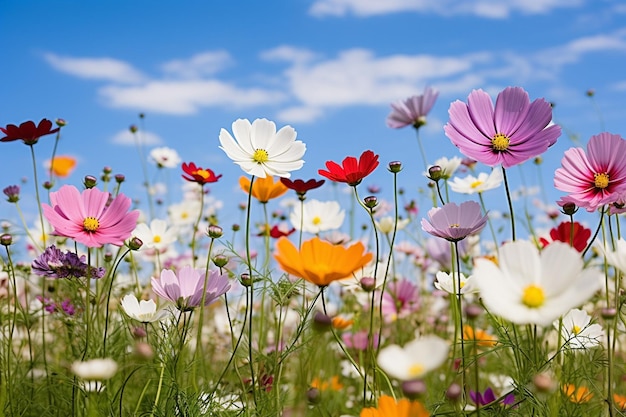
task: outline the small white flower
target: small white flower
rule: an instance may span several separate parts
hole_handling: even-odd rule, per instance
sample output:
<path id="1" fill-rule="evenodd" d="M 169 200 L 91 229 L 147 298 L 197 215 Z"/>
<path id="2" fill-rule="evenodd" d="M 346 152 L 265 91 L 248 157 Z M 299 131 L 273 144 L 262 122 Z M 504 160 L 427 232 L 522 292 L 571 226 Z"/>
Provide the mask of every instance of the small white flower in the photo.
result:
<path id="1" fill-rule="evenodd" d="M 200 201 L 190 200 L 185 200 L 177 204 L 170 205 L 168 209 L 169 218 L 173 226 L 180 226 L 178 227 L 191 226 L 198 219 L 202 206 Z"/>
<path id="2" fill-rule="evenodd" d="M 390 216 L 385 216 L 378 220 L 375 220 L 376 227 L 381 233 L 388 234 L 393 232 L 395 223 L 395 218 Z M 398 219 L 397 222 L 396 230 L 399 231 L 403 229 L 410 223 L 410 218 L 404 219 Z"/>
<path id="3" fill-rule="evenodd" d="M 335 201 L 322 202 L 314 199 L 305 202 L 302 208 L 302 216 L 300 207 L 295 207 L 290 216 L 290 220 L 294 228 L 298 230 L 302 229 L 302 231 L 315 234 L 326 231 L 339 229 L 342 225 L 345 217 L 345 211 L 341 209 L 341 205 Z"/>
<path id="4" fill-rule="evenodd" d="M 446 292 L 455 295 L 459 292 L 462 294 L 478 293 L 478 289 L 475 284 L 475 279 L 471 276 L 467 277 L 462 273 L 460 273 L 460 291 L 456 291 L 458 274 L 453 275 L 442 271 L 436 272 L 436 279 L 433 285 L 438 289 Z"/>
<path id="5" fill-rule="evenodd" d="M 163 249 L 177 241 L 177 233 L 175 228 L 169 228 L 167 221 L 160 219 L 153 219 L 150 223 L 150 227 L 145 223 L 138 224 L 132 235 L 140 239 L 143 243 L 142 247 L 149 248 L 153 248 L 159 250 Z"/>
<path id="6" fill-rule="evenodd" d="M 403 347 L 396 345 L 391 345 L 381 349 L 377 359 L 378 364 L 382 370 L 392 377 L 402 381 L 418 379 L 425 375 L 426 373 L 439 367 L 447 359 L 448 355 L 449 346 L 448 342 L 437 336 L 429 335 L 414 340 L 408 343 Z"/>
<path id="7" fill-rule="evenodd" d="M 591 324 L 591 316 L 583 310 L 579 309 L 571 309 L 562 319 L 562 325 L 558 320 L 553 323 L 558 332 L 561 328 L 561 334 L 564 341 L 564 346 L 574 349 L 583 349 L 598 346 L 604 336 L 604 331 L 601 325 L 597 324 Z"/>
<path id="8" fill-rule="evenodd" d="M 276 131 L 275 123 L 266 119 L 256 119 L 252 124 L 246 119 L 239 119 L 232 123 L 233 136 L 226 130 L 222 128 L 219 135 L 220 147 L 226 154 L 248 174 L 263 178 L 269 176 L 290 177 L 290 172 L 301 168 L 304 163 L 302 159 L 306 149 L 305 143 L 296 140 L 296 131 L 289 124 Z"/>
<path id="9" fill-rule="evenodd" d="M 156 163 L 159 168 L 177 168 L 181 163 L 181 159 L 176 150 L 168 147 L 159 147 L 151 150 L 149 157 L 150 160 Z"/>
<path id="10" fill-rule="evenodd" d="M 485 173 L 481 173 L 476 177 L 469 175 L 462 179 L 456 177 L 451 181 L 449 183 L 451 189 L 456 192 L 464 194 L 468 194 L 481 193 L 485 191 L 497 188 L 503 183 L 502 171 L 494 168 L 490 174 Z"/>
<path id="11" fill-rule="evenodd" d="M 80 378 L 90 381 L 100 381 L 109 379 L 115 375 L 118 365 L 113 359 L 107 358 L 100 358 L 84 361 L 75 361 L 71 366 L 72 372 Z"/>
<path id="12" fill-rule="evenodd" d="M 134 294 L 127 294 L 121 301 L 121 305 L 127 315 L 133 319 L 145 323 L 158 321 L 165 316 L 166 312 L 165 310 L 157 311 L 156 303 L 152 300 L 143 300 L 139 301 Z"/>
<path id="13" fill-rule="evenodd" d="M 448 158 L 446 157 L 442 157 L 435 161 L 435 163 L 428 168 L 430 168 L 433 166 L 437 166 L 441 167 L 440 178 L 443 179 L 448 179 L 452 177 L 462 162 L 462 159 L 459 157 Z M 423 174 L 427 177 L 431 176 L 427 171 Z"/>

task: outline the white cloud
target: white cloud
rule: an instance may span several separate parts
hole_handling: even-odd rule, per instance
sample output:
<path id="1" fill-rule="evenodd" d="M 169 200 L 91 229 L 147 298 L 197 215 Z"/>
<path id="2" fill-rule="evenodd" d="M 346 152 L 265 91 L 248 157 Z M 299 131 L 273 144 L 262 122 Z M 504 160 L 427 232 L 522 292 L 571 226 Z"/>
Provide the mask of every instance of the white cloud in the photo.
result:
<path id="1" fill-rule="evenodd" d="M 260 54 L 261 59 L 269 61 L 284 61 L 298 63 L 305 63 L 310 61 L 317 57 L 317 54 L 307 49 L 301 49 L 287 45 L 284 45 L 265 51 Z"/>
<path id="2" fill-rule="evenodd" d="M 581 60 L 585 54 L 606 51 L 626 51 L 626 34 L 619 32 L 611 35 L 601 35 L 585 37 L 573 40 L 564 45 L 540 51 L 535 57 L 536 61 L 545 67 L 552 70 L 556 67 L 560 68 L 567 64 L 575 63 Z"/>
<path id="3" fill-rule="evenodd" d="M 101 88 L 99 92 L 107 105 L 117 108 L 129 108 L 160 113 L 181 115 L 196 114 L 202 107 L 229 106 L 236 108 L 277 103 L 283 99 L 284 95 L 279 92 L 258 88 L 242 88 L 216 80 L 173 80 L 171 81 L 154 81 L 138 86 L 122 86 L 112 85 Z"/>
<path id="4" fill-rule="evenodd" d="M 80 58 L 64 57 L 51 53 L 46 53 L 43 58 L 54 68 L 62 72 L 82 78 L 108 81 L 120 83 L 136 83 L 141 81 L 145 78 L 142 73 L 123 61 L 111 58 Z"/>
<path id="5" fill-rule="evenodd" d="M 210 51 L 197 54 L 188 59 L 171 60 L 162 65 L 163 71 L 176 77 L 189 78 L 201 78 L 205 76 L 212 75 L 224 69 L 233 64 L 232 56 L 226 51 Z"/>
<path id="6" fill-rule="evenodd" d="M 287 108 L 280 111 L 277 116 L 278 120 L 279 120 L 291 123 L 307 123 L 312 122 L 320 118 L 323 113 L 322 109 L 313 107 L 301 106 Z"/>
<path id="7" fill-rule="evenodd" d="M 350 14 L 361 17 L 404 12 L 430 13 L 444 16 L 459 15 L 474 15 L 479 17 L 496 19 L 505 18 L 514 13 L 529 14 L 542 14 L 547 13 L 554 9 L 568 7 L 576 7 L 582 4 L 584 0 L 475 0 L 469 1 L 445 0 L 316 0 L 309 9 L 309 13 L 316 17 L 329 16 L 344 16 Z"/>
<path id="8" fill-rule="evenodd" d="M 153 133 L 145 131 L 139 131 L 134 134 L 129 131 L 131 130 L 123 130 L 115 134 L 111 139 L 111 143 L 124 146 L 135 146 L 139 143 L 144 146 L 151 146 L 160 145 L 164 142 L 159 136 Z"/>

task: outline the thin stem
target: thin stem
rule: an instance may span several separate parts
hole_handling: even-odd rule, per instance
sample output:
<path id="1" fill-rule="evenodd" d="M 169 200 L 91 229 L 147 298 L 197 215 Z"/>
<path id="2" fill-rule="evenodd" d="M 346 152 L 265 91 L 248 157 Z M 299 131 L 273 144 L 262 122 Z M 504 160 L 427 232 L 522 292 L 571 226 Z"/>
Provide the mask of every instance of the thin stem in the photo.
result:
<path id="1" fill-rule="evenodd" d="M 254 280 L 252 266 L 250 247 L 250 233 L 252 192 L 255 176 L 252 176 L 250 182 L 248 193 L 246 221 L 246 229 L 245 242 L 246 258 L 249 274 L 249 282 L 247 298 L 248 302 L 248 309 L 247 313 L 249 314 L 248 321 L 248 359 L 251 375 L 251 379 L 253 399 L 256 410 L 257 404 L 256 387 L 253 357 L 252 340 L 253 333 L 252 331 L 254 307 Z"/>
<path id="2" fill-rule="evenodd" d="M 510 217 L 511 221 L 511 228 L 512 240 L 514 241 L 516 240 L 515 225 L 515 221 L 512 200 L 510 192 L 508 181 L 505 168 L 502 166 L 503 181 L 505 186 L 505 190 L 508 204 Z"/>

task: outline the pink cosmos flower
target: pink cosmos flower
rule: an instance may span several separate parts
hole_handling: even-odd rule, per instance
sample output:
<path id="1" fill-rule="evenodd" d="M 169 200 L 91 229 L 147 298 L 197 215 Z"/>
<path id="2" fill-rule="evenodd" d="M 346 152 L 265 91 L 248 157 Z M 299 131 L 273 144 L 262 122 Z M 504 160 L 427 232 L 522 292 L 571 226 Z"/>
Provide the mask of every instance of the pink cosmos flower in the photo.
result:
<path id="1" fill-rule="evenodd" d="M 611 204 L 620 201 L 620 194 L 626 191 L 626 150 L 626 142 L 621 136 L 604 132 L 591 137 L 587 145 L 587 153 L 581 148 L 571 148 L 565 152 L 561 162 L 562 167 L 557 169 L 555 173 L 554 184 L 556 188 L 569 194 L 562 198 L 562 202 L 570 202 L 585 208 L 590 212 L 605 204 Z"/>
<path id="2" fill-rule="evenodd" d="M 89 247 L 100 247 L 106 244 L 123 245 L 125 240 L 129 238 L 136 226 L 139 210 L 128 211 L 131 205 L 131 199 L 122 194 L 118 194 L 109 204 L 110 194 L 94 188 L 86 189 L 82 193 L 74 186 L 64 185 L 56 192 L 49 193 L 51 205 L 42 204 L 43 213 L 54 229 L 52 234 L 70 238 Z"/>
<path id="3" fill-rule="evenodd" d="M 509 168 L 541 154 L 554 144 L 561 133 L 561 128 L 556 125 L 548 126 L 552 118 L 551 105 L 543 99 L 537 99 L 531 103 L 527 92 L 519 87 L 508 87 L 497 95 L 495 108 L 489 95 L 482 90 L 475 90 L 470 93 L 467 104 L 457 100 L 451 104 L 449 110 L 450 120 L 444 127 L 445 133 L 464 155 L 490 166 L 501 164 L 504 168 Z"/>
<path id="4" fill-rule="evenodd" d="M 438 96 L 438 91 L 430 87 L 426 87 L 422 95 L 416 95 L 400 101 L 391 104 L 392 109 L 391 113 L 387 116 L 386 123 L 389 128 L 402 128 L 411 125 L 417 129 L 426 124 L 426 117 L 432 108 Z"/>
<path id="5" fill-rule="evenodd" d="M 415 284 L 406 279 L 391 282 L 383 294 L 382 303 L 382 312 L 386 322 L 396 321 L 396 319 L 406 317 L 420 308 L 420 302 L 418 288 Z"/>
<path id="6" fill-rule="evenodd" d="M 203 292 L 205 284 L 205 275 L 202 271 L 197 270 L 190 266 L 184 266 L 178 272 L 178 276 L 174 271 L 167 269 L 163 269 L 159 278 L 153 277 L 151 280 L 153 291 L 159 296 L 175 303 L 180 311 L 188 311 L 202 304 Z M 208 306 L 216 301 L 229 290 L 231 286 L 227 275 L 220 274 L 217 270 L 210 271 L 206 286 L 206 293 L 204 306 Z"/>
<path id="7" fill-rule="evenodd" d="M 430 209 L 428 213 L 428 219 L 423 218 L 421 224 L 423 230 L 434 236 L 442 238 L 452 242 L 457 242 L 464 239 L 468 236 L 479 232 L 485 225 L 488 219 L 487 214 L 483 215 L 480 205 L 473 201 L 467 201 L 458 205 L 452 202 L 439 207 Z"/>

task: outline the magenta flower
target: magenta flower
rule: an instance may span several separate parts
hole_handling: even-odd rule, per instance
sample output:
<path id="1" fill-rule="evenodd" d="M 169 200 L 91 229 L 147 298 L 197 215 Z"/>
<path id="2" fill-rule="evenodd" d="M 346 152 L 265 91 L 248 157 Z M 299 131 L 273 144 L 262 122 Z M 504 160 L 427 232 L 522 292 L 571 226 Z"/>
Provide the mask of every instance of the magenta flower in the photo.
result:
<path id="1" fill-rule="evenodd" d="M 490 166 L 501 164 L 504 168 L 509 168 L 541 154 L 554 144 L 561 133 L 561 128 L 556 125 L 548 126 L 552 118 L 551 105 L 543 99 L 537 99 L 531 103 L 527 92 L 519 87 L 508 87 L 499 93 L 494 107 L 490 96 L 482 90 L 475 90 L 470 93 L 467 104 L 457 100 L 449 108 L 449 121 L 444 127 L 445 133 L 464 155 Z"/>
<path id="2" fill-rule="evenodd" d="M 121 246 L 131 234 L 135 228 L 139 214 L 138 210 L 128 211 L 131 205 L 131 199 L 121 194 L 117 195 L 109 204 L 110 194 L 94 188 L 86 189 L 81 194 L 75 186 L 64 185 L 56 192 L 50 193 L 51 205 L 43 204 L 43 211 L 46 218 L 54 228 L 53 234 L 70 238 L 89 247 L 100 247 L 106 244 Z"/>
<path id="3" fill-rule="evenodd" d="M 569 194 L 561 199 L 564 203 L 571 202 L 592 212 L 602 205 L 615 203 L 620 201 L 620 194 L 626 191 L 626 150 L 626 142 L 621 136 L 604 132 L 591 137 L 587 145 L 587 153 L 581 148 L 571 148 L 565 152 L 561 162 L 562 167 L 555 171 L 554 184 L 556 188 Z"/>
<path id="4" fill-rule="evenodd" d="M 184 266 L 178 272 L 178 276 L 174 271 L 167 269 L 162 270 L 159 278 L 153 277 L 151 281 L 153 290 L 159 296 L 175 303 L 180 311 L 188 311 L 202 304 L 203 292 L 205 285 L 205 275 L 204 273 L 189 266 Z M 221 274 L 217 271 L 210 271 L 206 284 L 206 293 L 204 305 L 207 306 L 213 303 L 230 289 L 228 276 Z"/>
<path id="5" fill-rule="evenodd" d="M 428 219 L 423 218 L 421 224 L 423 230 L 434 236 L 442 238 L 452 242 L 457 242 L 464 239 L 468 236 L 479 232 L 485 225 L 488 219 L 487 214 L 483 215 L 479 204 L 473 201 L 467 201 L 457 205 L 454 203 L 448 203 L 440 207 L 430 209 L 428 213 Z"/>
<path id="6" fill-rule="evenodd" d="M 388 322 L 408 316 L 419 309 L 420 303 L 418 288 L 415 284 L 406 279 L 390 282 L 386 290 L 383 294 L 382 305 L 382 311 L 383 315 Z"/>
<path id="7" fill-rule="evenodd" d="M 392 109 L 391 113 L 387 116 L 386 123 L 389 128 L 402 128 L 410 125 L 416 128 L 416 129 L 426 124 L 426 117 L 432 108 L 439 94 L 437 90 L 427 87 L 422 95 L 416 95 L 400 101 L 391 104 Z"/>

